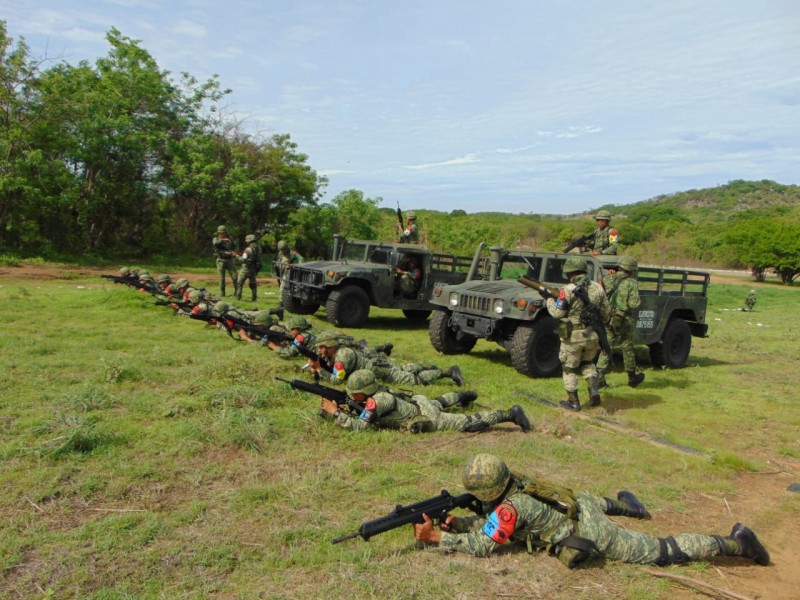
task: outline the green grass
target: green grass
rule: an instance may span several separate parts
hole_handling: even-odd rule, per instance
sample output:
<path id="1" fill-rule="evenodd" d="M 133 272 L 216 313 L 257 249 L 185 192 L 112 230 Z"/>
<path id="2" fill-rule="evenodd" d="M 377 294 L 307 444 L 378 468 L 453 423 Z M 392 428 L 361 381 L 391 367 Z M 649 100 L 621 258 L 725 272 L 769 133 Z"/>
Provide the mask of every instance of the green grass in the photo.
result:
<path id="1" fill-rule="evenodd" d="M 562 399 L 561 379 L 532 380 L 513 371 L 506 352 L 484 340 L 467 356 L 447 357 L 434 353 L 425 331 L 392 312 L 373 309 L 369 328 L 353 333 L 374 343 L 395 342 L 394 360 L 461 365 L 468 387 L 480 391 L 474 408 L 505 408 L 522 403 L 535 426 L 528 436 L 508 424 L 482 434 L 410 435 L 386 431 L 367 434 L 348 433 L 317 417 L 318 400 L 273 379 L 302 377 L 300 361 L 283 361 L 262 347 L 235 343 L 222 333 L 153 305 L 149 297 L 91 276 L 64 280 L 0 280 L 0 317 L 5 325 L 0 342 L 0 597 L 161 598 L 489 598 L 501 591 L 510 597 L 585 598 L 669 598 L 678 588 L 627 564 L 570 573 L 549 557 L 507 553 L 485 560 L 415 550 L 409 527 L 371 539 L 332 546 L 329 540 L 356 530 L 362 521 L 447 489 L 459 492 L 461 464 L 474 452 L 499 453 L 512 467 L 606 496 L 624 487 L 635 490 L 654 513 L 671 514 L 689 510 L 701 495 L 724 499 L 742 473 L 771 469 L 771 461 L 798 457 L 797 361 L 797 289 L 761 285 L 755 313 L 737 312 L 749 286 L 725 284 L 711 286 L 710 338 L 695 341 L 687 369 L 657 370 L 644 363 L 647 381 L 634 391 L 623 384 L 626 376 L 618 370 L 608 375 L 613 387 L 605 391 L 603 412 L 625 429 L 616 429 L 547 407 L 533 398 Z M 732 521 L 727 511 L 715 510 L 691 516 L 700 529 L 726 533 Z M 636 431 L 699 451 L 698 456 L 649 443 Z M 800 502 L 788 496 L 768 514 L 798 515 Z M 454 388 L 442 382 L 424 390 L 432 397 Z M 311 318 L 317 328 L 327 328 L 322 311 Z M 691 565 L 689 575 L 702 578 L 704 565 Z M 666 535 L 656 524 L 642 524 L 643 528 Z M 197 276 L 214 280 L 208 269 Z"/>

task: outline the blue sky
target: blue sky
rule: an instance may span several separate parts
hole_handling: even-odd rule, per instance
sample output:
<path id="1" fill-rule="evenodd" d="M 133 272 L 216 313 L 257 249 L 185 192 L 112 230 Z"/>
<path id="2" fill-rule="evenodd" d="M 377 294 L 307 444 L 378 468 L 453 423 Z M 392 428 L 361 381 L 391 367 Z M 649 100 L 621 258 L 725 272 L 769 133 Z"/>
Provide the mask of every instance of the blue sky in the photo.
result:
<path id="1" fill-rule="evenodd" d="M 421 209 L 572 214 L 610 203 L 624 204 L 694 188 L 711 187 L 739 178 L 798 184 L 800 164 L 800 3 L 795 0 L 611 0 L 387 1 L 273 0 L 264 2 L 191 0 L 0 0 L 0 14 L 13 38 L 24 37 L 34 55 L 76 63 L 108 54 L 105 33 L 112 27 L 139 41 L 165 71 L 190 73 L 202 81 L 217 73 L 223 87 L 232 89 L 227 108 L 253 134 L 289 133 L 314 169 L 329 178 L 324 201 L 351 187 L 384 200 L 383 206 Z"/>

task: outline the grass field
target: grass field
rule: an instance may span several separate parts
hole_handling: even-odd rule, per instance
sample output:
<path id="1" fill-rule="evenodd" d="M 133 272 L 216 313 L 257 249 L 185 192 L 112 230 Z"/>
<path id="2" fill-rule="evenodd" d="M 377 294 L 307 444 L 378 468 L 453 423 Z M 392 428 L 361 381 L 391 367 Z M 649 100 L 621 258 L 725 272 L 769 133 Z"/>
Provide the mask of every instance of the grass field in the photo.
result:
<path id="1" fill-rule="evenodd" d="M 223 333 L 154 305 L 152 298 L 78 269 L 62 267 L 55 276 L 31 278 L 6 268 L 0 278 L 0 316 L 2 320 L 0 388 L 0 598 L 578 598 L 702 598 L 696 587 L 652 575 L 654 569 L 610 563 L 570 572 L 553 558 L 514 551 L 483 559 L 416 550 L 410 528 L 333 546 L 329 541 L 400 505 L 436 495 L 442 488 L 461 493 L 461 466 L 473 452 L 492 452 L 504 457 L 514 470 L 544 476 L 575 488 L 609 496 L 624 488 L 634 490 L 654 514 L 653 521 L 620 523 L 662 535 L 691 531 L 726 534 L 737 520 L 752 526 L 770 550 L 774 564 L 766 569 L 737 559 L 655 570 L 659 573 L 686 577 L 753 598 L 788 598 L 800 588 L 800 563 L 793 550 L 800 536 L 800 495 L 785 490 L 800 479 L 800 429 L 798 349 L 800 290 L 763 284 L 754 313 L 737 311 L 752 283 L 719 282 L 710 286 L 709 338 L 695 341 L 688 367 L 680 370 L 654 370 L 640 354 L 647 380 L 633 391 L 621 371 L 611 372 L 602 407 L 574 415 L 539 402 L 563 398 L 561 379 L 533 380 L 515 372 L 501 348 L 481 340 L 470 355 L 448 358 L 433 351 L 425 330 L 392 312 L 373 309 L 368 328 L 350 333 L 374 343 L 395 342 L 394 361 L 461 365 L 469 388 L 480 392 L 475 408 L 506 408 L 520 402 L 535 426 L 529 435 L 508 423 L 481 434 L 350 433 L 317 417 L 318 398 L 293 391 L 273 378 L 306 377 L 299 362 L 281 360 L 260 346 L 235 343 Z M 261 286 L 261 309 L 276 303 L 275 285 Z M 196 270 L 191 281 L 213 286 L 211 271 Z M 455 388 L 443 382 L 424 389 L 431 397 Z M 326 328 L 323 310 L 312 318 L 316 328 Z"/>

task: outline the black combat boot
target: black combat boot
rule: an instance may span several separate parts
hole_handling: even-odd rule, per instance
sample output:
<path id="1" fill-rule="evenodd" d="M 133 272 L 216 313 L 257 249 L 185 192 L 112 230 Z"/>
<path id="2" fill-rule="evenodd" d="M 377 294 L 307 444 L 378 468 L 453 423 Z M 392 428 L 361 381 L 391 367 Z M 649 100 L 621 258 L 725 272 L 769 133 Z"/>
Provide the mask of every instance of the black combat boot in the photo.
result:
<path id="1" fill-rule="evenodd" d="M 607 381 L 606 383 L 605 374 L 606 370 L 597 368 L 597 374 L 598 372 L 597 381 L 597 388 L 602 389 L 606 387 L 609 387 Z"/>
<path id="2" fill-rule="evenodd" d="M 590 406 L 595 407 L 601 405 L 601 398 L 598 387 L 598 379 L 595 377 L 590 377 L 586 379 L 589 394 L 590 398 Z"/>
<path id="3" fill-rule="evenodd" d="M 251 288 L 251 302 L 256 302 L 257 300 L 257 291 L 255 288 Z"/>
<path id="4" fill-rule="evenodd" d="M 457 392 L 458 396 L 458 404 L 462 407 L 466 407 L 478 397 L 478 393 L 474 391 L 461 391 Z"/>
<path id="5" fill-rule="evenodd" d="M 577 391 L 569 391 L 567 400 L 560 401 L 560 405 L 565 408 L 576 412 L 580 411 L 581 407 Z"/>
<path id="6" fill-rule="evenodd" d="M 645 373 L 637 373 L 634 371 L 628 371 L 628 385 L 633 388 L 637 387 L 640 384 L 644 381 L 645 377 Z"/>
<path id="7" fill-rule="evenodd" d="M 444 376 L 448 377 L 458 386 L 464 386 L 464 379 L 460 369 L 457 365 L 453 365 L 444 374 Z"/>
<path id="8" fill-rule="evenodd" d="M 284 308 L 281 306 L 278 307 L 269 309 L 268 314 L 272 315 L 276 315 L 281 322 L 284 318 Z"/>
<path id="9" fill-rule="evenodd" d="M 736 541 L 738 547 L 736 555 L 752 559 L 759 565 L 766 566 L 770 564 L 770 557 L 768 551 L 758 539 L 753 531 L 740 523 L 736 523 L 733 527 L 730 535 L 727 539 Z"/>
<path id="10" fill-rule="evenodd" d="M 220 288 L 221 297 L 225 297 L 226 295 L 226 286 L 224 285 L 223 284 Z"/>
<path id="11" fill-rule="evenodd" d="M 531 423 L 520 405 L 514 405 L 508 412 L 511 421 L 522 429 L 523 432 L 529 432 L 531 429 Z"/>
<path id="12" fill-rule="evenodd" d="M 641 501 L 631 492 L 624 490 L 617 493 L 617 500 L 613 500 L 609 498 L 604 498 L 607 505 L 606 514 L 612 516 L 624 516 L 639 519 L 649 519 L 650 515 Z"/>
<path id="13" fill-rule="evenodd" d="M 376 352 L 385 354 L 387 357 L 390 356 L 393 348 L 393 344 L 391 343 L 385 343 L 387 344 L 380 345 L 375 347 Z"/>

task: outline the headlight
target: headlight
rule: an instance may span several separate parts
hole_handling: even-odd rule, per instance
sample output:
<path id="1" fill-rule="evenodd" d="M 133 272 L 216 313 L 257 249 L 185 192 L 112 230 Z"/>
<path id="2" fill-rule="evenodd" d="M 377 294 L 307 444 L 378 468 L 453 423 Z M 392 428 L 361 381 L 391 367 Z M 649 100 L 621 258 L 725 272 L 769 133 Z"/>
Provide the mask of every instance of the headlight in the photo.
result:
<path id="1" fill-rule="evenodd" d="M 498 315 L 503 314 L 504 310 L 504 301 L 501 299 L 495 299 L 493 302 L 493 312 Z"/>
<path id="2" fill-rule="evenodd" d="M 458 297 L 458 293 L 454 292 L 451 292 L 449 296 L 449 305 L 452 306 L 458 306 L 459 299 Z"/>

